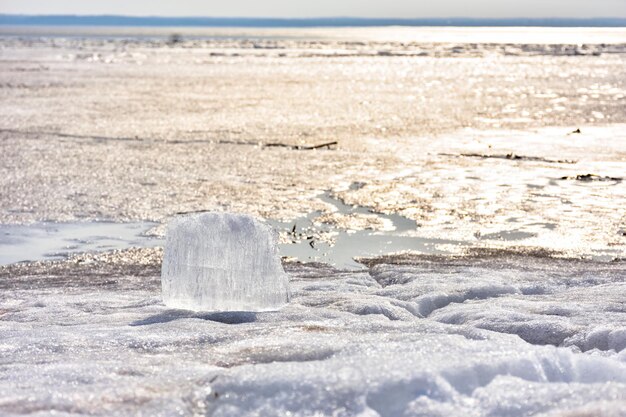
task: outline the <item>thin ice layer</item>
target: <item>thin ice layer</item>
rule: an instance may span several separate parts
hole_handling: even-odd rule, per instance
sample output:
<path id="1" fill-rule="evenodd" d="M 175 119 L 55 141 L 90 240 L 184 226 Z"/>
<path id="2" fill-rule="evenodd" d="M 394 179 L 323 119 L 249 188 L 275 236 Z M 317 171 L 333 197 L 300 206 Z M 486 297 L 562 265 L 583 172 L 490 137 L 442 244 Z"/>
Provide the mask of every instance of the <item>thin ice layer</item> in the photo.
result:
<path id="1" fill-rule="evenodd" d="M 224 213 L 203 213 L 179 217 L 169 223 L 162 272 L 162 289 L 164 302 L 168 307 L 204 311 L 264 311 L 278 309 L 288 302 L 288 279 L 282 267 L 277 251 L 276 242 L 270 227 L 247 215 L 239 215 Z"/>

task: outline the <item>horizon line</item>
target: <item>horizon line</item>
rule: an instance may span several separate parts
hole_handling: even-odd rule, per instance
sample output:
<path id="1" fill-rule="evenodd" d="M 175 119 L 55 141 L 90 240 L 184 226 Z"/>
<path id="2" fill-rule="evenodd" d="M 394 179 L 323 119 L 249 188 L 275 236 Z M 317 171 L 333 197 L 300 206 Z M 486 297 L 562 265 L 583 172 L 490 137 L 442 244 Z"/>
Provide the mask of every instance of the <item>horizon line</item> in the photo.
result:
<path id="1" fill-rule="evenodd" d="M 108 14 L 10 14 L 0 13 L 0 25 L 74 25 L 85 24 L 97 26 L 126 26 L 130 25 L 147 26 L 183 26 L 214 27 L 236 26 L 247 27 L 303 27 L 324 26 L 328 27 L 351 26 L 473 26 L 539 26 L 572 27 L 588 26 L 593 27 L 626 27 L 626 17 L 592 17 L 588 18 L 572 17 L 445 17 L 419 17 L 415 18 L 334 16 L 330 17 L 251 17 L 199 16 L 143 16 Z"/>

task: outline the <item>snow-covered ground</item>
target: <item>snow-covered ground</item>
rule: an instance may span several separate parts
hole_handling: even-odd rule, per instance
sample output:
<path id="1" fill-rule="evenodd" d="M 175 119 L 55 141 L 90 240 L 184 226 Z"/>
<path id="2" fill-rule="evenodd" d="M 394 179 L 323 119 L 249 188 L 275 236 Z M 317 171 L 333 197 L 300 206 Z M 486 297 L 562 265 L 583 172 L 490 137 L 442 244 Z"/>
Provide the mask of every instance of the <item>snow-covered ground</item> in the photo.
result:
<path id="1" fill-rule="evenodd" d="M 623 263 L 602 264 L 544 257 L 537 254 L 478 253 L 460 258 L 410 257 L 375 259 L 367 271 L 339 271 L 320 264 L 286 264 L 293 295 L 291 303 L 276 313 L 199 313 L 168 309 L 161 303 L 159 273 L 161 252 L 152 248 L 47 263 L 18 264 L 0 269 L 0 359 L 0 415 L 82 415 L 101 415 L 324 416 L 501 416 L 566 415 L 623 416 L 626 412 L 626 268 Z"/>

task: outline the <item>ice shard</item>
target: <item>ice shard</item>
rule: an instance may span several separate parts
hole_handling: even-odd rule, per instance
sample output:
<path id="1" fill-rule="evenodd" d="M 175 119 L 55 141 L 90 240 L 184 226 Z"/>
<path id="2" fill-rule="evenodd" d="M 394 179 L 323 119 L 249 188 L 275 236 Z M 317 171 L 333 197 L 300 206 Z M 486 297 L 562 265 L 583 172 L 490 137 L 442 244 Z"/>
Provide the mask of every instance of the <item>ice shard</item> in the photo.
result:
<path id="1" fill-rule="evenodd" d="M 163 301 L 169 307 L 200 311 L 269 311 L 278 309 L 289 301 L 288 278 L 282 267 L 277 248 L 275 234 L 269 226 L 247 215 L 208 212 L 181 216 L 173 219 L 168 226 L 161 278 Z"/>

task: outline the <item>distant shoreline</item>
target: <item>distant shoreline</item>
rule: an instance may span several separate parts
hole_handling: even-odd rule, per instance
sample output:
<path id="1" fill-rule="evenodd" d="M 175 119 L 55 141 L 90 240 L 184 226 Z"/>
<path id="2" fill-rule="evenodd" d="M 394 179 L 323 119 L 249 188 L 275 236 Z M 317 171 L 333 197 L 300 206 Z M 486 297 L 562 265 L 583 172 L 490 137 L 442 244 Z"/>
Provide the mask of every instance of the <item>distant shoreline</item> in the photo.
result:
<path id="1" fill-rule="evenodd" d="M 369 27 L 392 26 L 427 27 L 586 27 L 626 27 L 626 18 L 589 18 L 585 19 L 565 18 L 432 18 L 410 19 L 386 18 L 354 18 L 346 17 L 324 18 L 247 18 L 225 17 L 145 17 L 109 15 L 27 15 L 0 14 L 0 25 L 36 26 L 40 25 L 53 26 L 101 26 L 122 27 L 126 26 L 145 27 L 226 27 L 257 28 L 301 28 L 324 27 Z"/>

